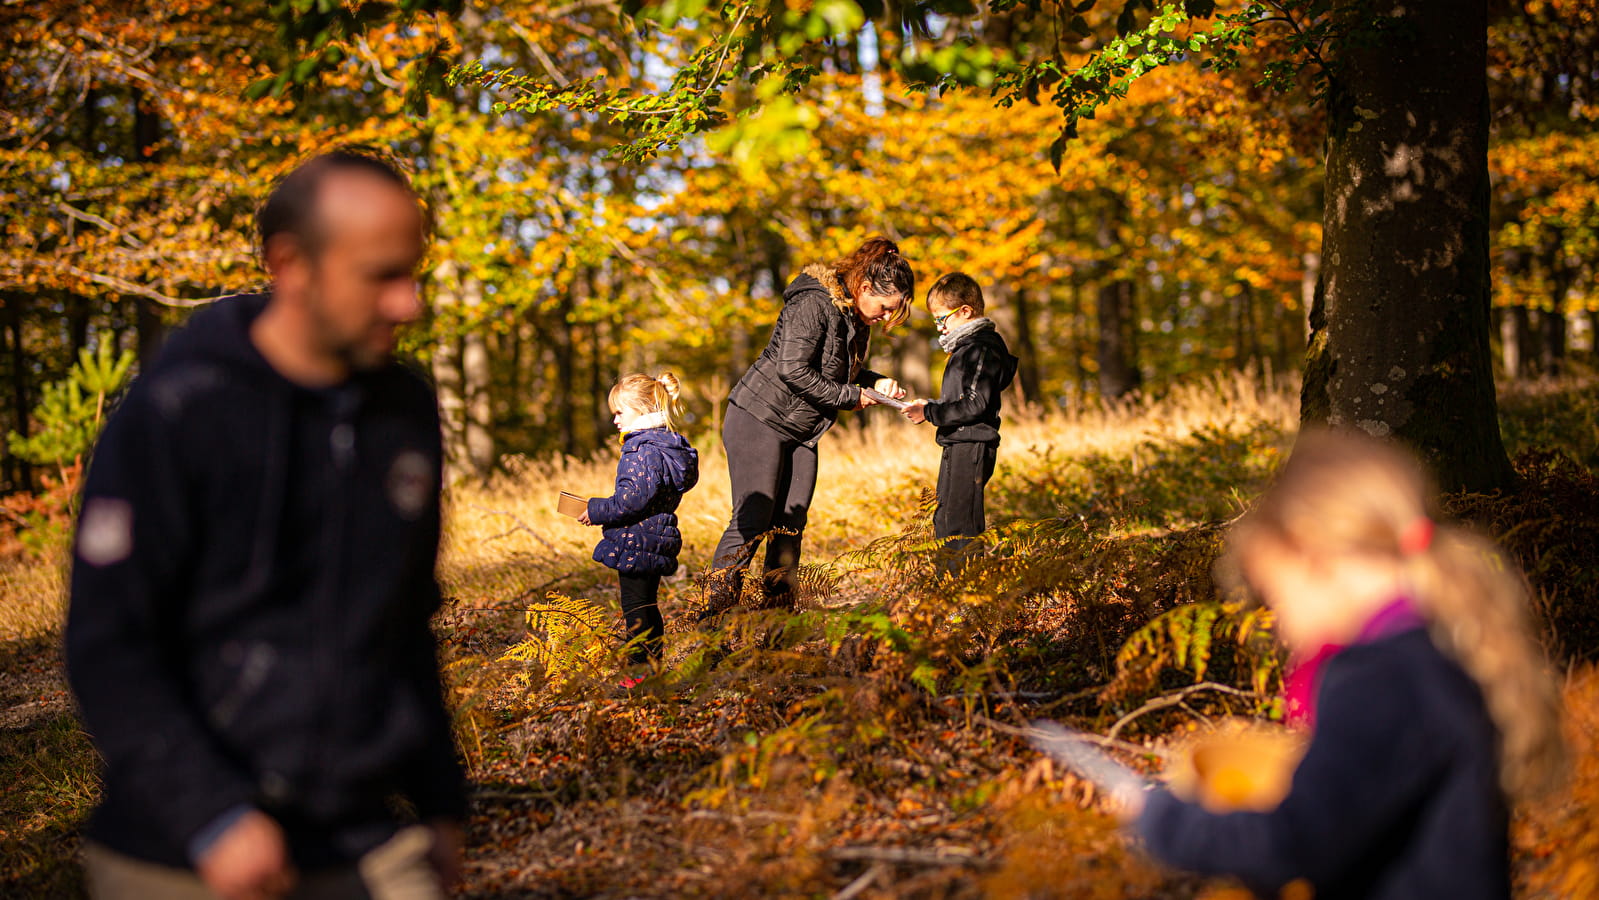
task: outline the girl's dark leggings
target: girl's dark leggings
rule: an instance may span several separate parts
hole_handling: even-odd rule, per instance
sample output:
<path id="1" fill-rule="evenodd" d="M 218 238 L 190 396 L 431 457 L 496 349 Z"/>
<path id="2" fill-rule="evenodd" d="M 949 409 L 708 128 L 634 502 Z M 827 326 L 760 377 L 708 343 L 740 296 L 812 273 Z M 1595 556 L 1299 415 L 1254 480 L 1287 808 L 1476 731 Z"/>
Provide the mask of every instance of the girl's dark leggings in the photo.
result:
<path id="1" fill-rule="evenodd" d="M 619 573 L 620 598 L 628 640 L 643 636 L 643 640 L 629 648 L 630 663 L 642 663 L 661 659 L 664 622 L 657 603 L 657 598 L 661 577 L 657 575 L 638 575 Z"/>

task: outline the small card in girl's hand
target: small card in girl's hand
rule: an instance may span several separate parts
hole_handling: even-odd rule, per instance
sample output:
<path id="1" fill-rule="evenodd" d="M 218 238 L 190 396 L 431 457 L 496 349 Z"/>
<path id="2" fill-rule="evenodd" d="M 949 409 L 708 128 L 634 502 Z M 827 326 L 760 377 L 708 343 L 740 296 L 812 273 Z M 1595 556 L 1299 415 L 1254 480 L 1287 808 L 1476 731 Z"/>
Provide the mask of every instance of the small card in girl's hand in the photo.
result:
<path id="1" fill-rule="evenodd" d="M 588 503 L 587 499 L 568 492 L 562 491 L 559 496 L 557 511 L 561 514 L 576 518 L 581 517 L 587 509 Z"/>
<path id="2" fill-rule="evenodd" d="M 891 407 L 897 409 L 904 409 L 910 405 L 908 401 L 897 399 L 870 388 L 862 388 L 862 394 L 869 397 L 877 402 Z"/>

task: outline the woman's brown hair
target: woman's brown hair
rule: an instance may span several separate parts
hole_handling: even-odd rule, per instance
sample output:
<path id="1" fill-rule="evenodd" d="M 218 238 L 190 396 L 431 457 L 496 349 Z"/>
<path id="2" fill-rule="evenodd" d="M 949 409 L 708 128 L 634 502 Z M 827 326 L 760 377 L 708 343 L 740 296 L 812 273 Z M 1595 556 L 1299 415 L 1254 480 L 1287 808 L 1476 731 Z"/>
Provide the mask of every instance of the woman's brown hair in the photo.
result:
<path id="1" fill-rule="evenodd" d="M 861 290 L 868 289 L 879 295 L 898 295 L 903 302 L 884 324 L 888 327 L 898 326 L 908 319 L 915 289 L 915 274 L 910 264 L 901 254 L 896 244 L 885 237 L 877 236 L 866 239 L 853 253 L 833 264 L 840 282 L 853 299 Z"/>

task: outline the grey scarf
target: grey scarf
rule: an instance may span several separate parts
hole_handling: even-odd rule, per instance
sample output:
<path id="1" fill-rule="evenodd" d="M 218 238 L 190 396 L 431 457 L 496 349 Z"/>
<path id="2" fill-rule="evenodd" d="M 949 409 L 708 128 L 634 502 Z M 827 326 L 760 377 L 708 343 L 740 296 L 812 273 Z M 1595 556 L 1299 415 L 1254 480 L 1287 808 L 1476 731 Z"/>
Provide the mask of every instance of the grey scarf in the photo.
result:
<path id="1" fill-rule="evenodd" d="M 943 350 L 949 353 L 953 353 L 958 345 L 969 337 L 982 330 L 995 328 L 994 322 L 986 317 L 978 317 L 946 333 L 939 338 L 939 343 Z"/>

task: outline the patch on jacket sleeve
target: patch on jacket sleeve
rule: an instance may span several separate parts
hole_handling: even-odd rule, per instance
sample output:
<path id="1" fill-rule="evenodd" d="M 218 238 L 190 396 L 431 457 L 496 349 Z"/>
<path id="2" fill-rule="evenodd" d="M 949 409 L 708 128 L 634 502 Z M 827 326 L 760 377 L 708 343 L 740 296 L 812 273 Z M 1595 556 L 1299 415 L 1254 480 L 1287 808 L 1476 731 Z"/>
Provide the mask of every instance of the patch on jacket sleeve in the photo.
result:
<path id="1" fill-rule="evenodd" d="M 80 518 L 77 553 L 84 562 L 96 567 L 103 567 L 119 563 L 129 557 L 133 548 L 133 507 L 130 502 L 117 498 L 99 496 L 88 499 Z"/>
<path id="2" fill-rule="evenodd" d="M 428 507 L 430 496 L 433 492 L 433 469 L 426 454 L 416 450 L 405 450 L 396 455 L 391 465 L 386 481 L 386 489 L 391 505 L 403 519 L 416 520 Z"/>

